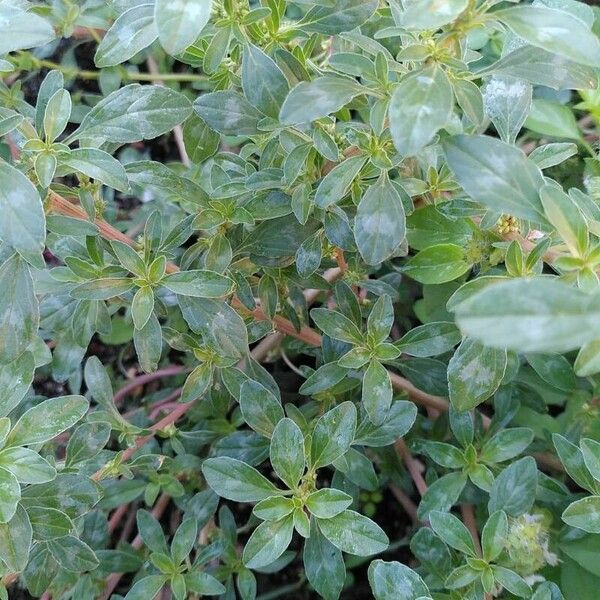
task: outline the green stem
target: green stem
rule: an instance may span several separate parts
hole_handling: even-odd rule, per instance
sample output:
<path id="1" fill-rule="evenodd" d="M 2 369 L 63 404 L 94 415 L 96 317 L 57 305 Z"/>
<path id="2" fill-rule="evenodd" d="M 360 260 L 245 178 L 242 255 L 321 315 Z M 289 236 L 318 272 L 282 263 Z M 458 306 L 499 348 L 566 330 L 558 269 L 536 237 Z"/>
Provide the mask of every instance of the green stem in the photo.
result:
<path id="1" fill-rule="evenodd" d="M 190 73 L 156 73 L 158 74 L 130 72 L 125 69 L 120 69 L 120 74 L 122 79 L 130 81 L 156 81 L 187 82 L 203 82 L 207 81 L 207 76 Z M 89 80 L 93 80 L 98 79 L 101 71 L 80 70 L 64 66 L 49 60 L 36 60 L 36 63 L 41 67 L 58 70 L 68 77 L 72 77 Z"/>

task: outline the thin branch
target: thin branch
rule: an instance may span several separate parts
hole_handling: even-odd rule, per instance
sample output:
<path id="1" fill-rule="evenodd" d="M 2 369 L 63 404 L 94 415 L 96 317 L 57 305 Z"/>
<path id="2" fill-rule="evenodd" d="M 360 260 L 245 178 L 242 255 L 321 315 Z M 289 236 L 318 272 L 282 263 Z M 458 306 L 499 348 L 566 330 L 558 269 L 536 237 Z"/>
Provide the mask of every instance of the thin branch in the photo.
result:
<path id="1" fill-rule="evenodd" d="M 415 460 L 403 439 L 398 439 L 394 445 L 401 457 L 421 497 L 427 492 L 427 485 L 422 475 L 420 464 Z"/>
<path id="2" fill-rule="evenodd" d="M 473 505 L 469 504 L 461 504 L 461 509 L 462 519 L 464 524 L 469 531 L 473 540 L 476 551 L 479 556 L 482 556 L 482 551 L 478 533 L 476 521 L 474 513 Z"/>

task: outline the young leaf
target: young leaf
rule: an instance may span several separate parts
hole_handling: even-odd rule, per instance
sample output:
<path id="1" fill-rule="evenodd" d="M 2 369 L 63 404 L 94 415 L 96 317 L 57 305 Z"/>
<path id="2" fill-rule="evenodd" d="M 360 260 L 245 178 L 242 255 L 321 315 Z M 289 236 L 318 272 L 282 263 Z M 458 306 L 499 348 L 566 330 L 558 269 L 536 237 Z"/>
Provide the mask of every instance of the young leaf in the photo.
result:
<path id="1" fill-rule="evenodd" d="M 246 97 L 250 103 L 264 114 L 277 119 L 281 106 L 289 91 L 289 85 L 283 73 L 274 61 L 259 48 L 249 43 L 244 51 L 242 65 L 242 86 Z"/>
<path id="2" fill-rule="evenodd" d="M 368 574 L 368 578 L 375 600 L 416 600 L 422 597 L 429 597 L 430 593 L 427 586 L 419 575 L 407 566 L 395 561 L 391 562 L 386 562 L 377 558 L 369 565 Z"/>
<path id="3" fill-rule="evenodd" d="M 315 426 L 312 438 L 311 449 L 311 467 L 315 469 L 330 464 L 347 451 L 353 440 L 356 427 L 356 407 L 348 401 L 340 404 L 320 417 Z"/>
<path id="4" fill-rule="evenodd" d="M 394 253 L 405 237 L 405 216 L 402 201 L 396 189 L 390 182 L 388 176 L 384 174 L 378 180 L 375 185 L 370 186 L 359 203 L 354 226 L 354 237 L 360 253 L 365 262 L 370 265 L 376 265 L 387 259 Z"/>
<path id="5" fill-rule="evenodd" d="M 68 429 L 81 419 L 87 411 L 89 406 L 88 402 L 83 396 L 72 395 L 53 398 L 44 401 L 25 412 L 15 424 L 7 440 L 7 446 L 27 445 L 41 443 L 49 440 Z"/>
<path id="6" fill-rule="evenodd" d="M 68 139 L 72 141 L 77 139 L 95 137 L 120 143 L 129 143 L 154 138 L 168 131 L 186 119 L 191 114 L 191 105 L 185 96 L 166 87 L 151 85 L 130 84 L 111 93 L 94 106 L 84 117 L 79 127 Z"/>
<path id="7" fill-rule="evenodd" d="M 431 142 L 437 131 L 446 125 L 451 115 L 453 94 L 451 85 L 445 73 L 440 67 L 434 65 L 421 70 L 417 71 L 404 78 L 394 91 L 389 106 L 390 129 L 395 148 L 404 156 L 413 156 L 419 153 L 425 146 Z"/>
<path id="8" fill-rule="evenodd" d="M 254 569 L 266 566 L 276 560 L 288 547 L 292 537 L 293 531 L 293 519 L 291 514 L 278 521 L 266 521 L 260 524 L 254 531 L 247 542 L 243 552 L 243 561 L 246 567 Z"/>
<path id="9" fill-rule="evenodd" d="M 519 6 L 505 9 L 494 13 L 495 17 L 508 26 L 511 30 L 531 44 L 585 65 L 596 66 L 600 61 L 600 40 L 580 19 L 563 10 L 558 10 L 544 6 Z"/>
<path id="10" fill-rule="evenodd" d="M 286 125 L 293 125 L 310 122 L 338 111 L 356 97 L 364 92 L 364 88 L 353 80 L 328 75 L 309 81 L 302 81 L 290 91 L 282 105 L 279 115 L 279 120 Z"/>
<path id="11" fill-rule="evenodd" d="M 457 323 L 463 333 L 491 347 L 512 349 L 522 352 L 565 352 L 579 347 L 600 337 L 600 320 L 595 296 L 570 287 L 556 278 L 525 278 L 503 281 L 482 289 L 454 308 Z"/>
<path id="12" fill-rule="evenodd" d="M 276 494 L 278 490 L 272 483 L 252 467 L 236 459 L 224 457 L 206 459 L 202 465 L 202 472 L 209 486 L 219 495 L 230 500 L 241 502 L 256 502 Z"/>
<path id="13" fill-rule="evenodd" d="M 496 478 L 493 483 L 488 504 L 488 509 L 491 513 L 502 509 L 507 515 L 516 517 L 528 511 L 534 503 L 538 479 L 536 463 L 534 457 L 525 457 L 513 463 L 504 469 Z"/>
<path id="14" fill-rule="evenodd" d="M 169 54 L 176 55 L 182 52 L 195 41 L 209 20 L 212 6 L 212 0 L 182 0 L 176 3 L 169 0 L 156 0 L 154 7 L 154 19 L 158 33 L 159 40 L 162 46 Z"/>
<path id="15" fill-rule="evenodd" d="M 537 166 L 524 155 L 520 149 L 488 136 L 476 136 L 458 135 L 445 140 L 443 144 L 448 162 L 458 181 L 468 195 L 498 213 L 507 213 L 517 217 L 541 223 L 546 222 L 539 196 L 539 190 L 544 184 L 541 172 Z"/>
<path id="16" fill-rule="evenodd" d="M 503 379 L 507 363 L 507 356 L 505 351 L 487 347 L 476 341 L 468 338 L 463 340 L 448 364 L 448 377 L 450 401 L 456 410 L 463 411 L 472 409 L 491 396 L 496 390 Z"/>
<path id="17" fill-rule="evenodd" d="M 467 528 L 460 520 L 450 513 L 446 513 L 437 511 L 432 511 L 429 515 L 429 520 L 433 530 L 446 544 L 464 554 L 474 557 L 476 554 L 473 539 Z"/>
<path id="18" fill-rule="evenodd" d="M 154 19 L 154 4 L 144 2 L 130 8 L 124 12 L 115 20 L 98 45 L 94 58 L 95 66 L 100 67 L 107 67 L 116 65 L 128 60 L 155 41 L 158 35 Z"/>
<path id="19" fill-rule="evenodd" d="M 17 251 L 28 261 L 34 260 L 38 263 L 38 258 L 44 248 L 45 234 L 45 216 L 39 193 L 27 177 L 4 161 L 0 161 L 0 209 L 3 216 L 0 220 L 0 240 Z"/>
<path id="20" fill-rule="evenodd" d="M 393 391 L 390 379 L 386 370 L 380 362 L 372 359 L 364 375 L 362 389 L 362 402 L 371 421 L 376 425 L 381 425 L 385 420 L 392 402 Z"/>
<path id="21" fill-rule="evenodd" d="M 344 552 L 360 556 L 367 556 L 384 551 L 388 547 L 389 541 L 384 531 L 372 520 L 352 510 L 346 510 L 331 518 L 325 519 L 317 519 L 318 526 L 324 536 L 335 546 Z"/>

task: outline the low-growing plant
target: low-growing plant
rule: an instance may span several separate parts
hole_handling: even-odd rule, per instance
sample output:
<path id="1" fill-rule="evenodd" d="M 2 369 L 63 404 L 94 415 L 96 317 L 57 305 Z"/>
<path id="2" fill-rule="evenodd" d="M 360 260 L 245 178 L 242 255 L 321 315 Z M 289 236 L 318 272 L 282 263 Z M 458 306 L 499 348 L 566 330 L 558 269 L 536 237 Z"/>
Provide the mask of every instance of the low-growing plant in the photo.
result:
<path id="1" fill-rule="evenodd" d="M 573 0 L 51 0 L 0 0 L 0 462 L 0 599 L 86 600 L 220 597 L 227 600 L 298 598 L 402 600 L 597 600 L 600 581 L 600 163 L 597 152 L 600 123 L 600 10 Z"/>

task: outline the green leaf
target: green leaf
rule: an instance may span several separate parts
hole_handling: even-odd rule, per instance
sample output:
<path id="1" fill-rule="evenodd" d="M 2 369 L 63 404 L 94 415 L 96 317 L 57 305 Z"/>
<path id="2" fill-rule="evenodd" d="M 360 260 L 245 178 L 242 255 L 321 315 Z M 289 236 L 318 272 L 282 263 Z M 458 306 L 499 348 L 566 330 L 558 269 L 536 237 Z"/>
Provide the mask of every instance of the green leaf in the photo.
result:
<path id="1" fill-rule="evenodd" d="M 212 130 L 206 123 L 195 114 L 192 114 L 185 122 L 183 126 L 183 138 L 186 151 L 191 161 L 196 164 L 200 164 L 215 154 L 218 148 L 220 140 L 220 136 L 217 132 Z"/>
<path id="2" fill-rule="evenodd" d="M 0 287 L 3 291 L 0 297 L 0 363 L 11 363 L 11 366 L 2 366 L 2 373 L 6 368 L 8 373 L 19 374 L 27 374 L 23 381 L 17 379 L 12 381 L 8 388 L 3 388 L 0 397 L 3 401 L 0 408 L 6 409 L 20 400 L 29 386 L 25 381 L 31 382 L 31 356 L 20 358 L 36 337 L 39 319 L 39 309 L 37 300 L 34 293 L 32 277 L 28 265 L 15 253 L 5 263 L 0 266 Z M 6 392 L 10 393 L 7 398 L 3 396 Z"/>
<path id="3" fill-rule="evenodd" d="M 524 457 L 505 468 L 496 478 L 493 483 L 488 504 L 490 514 L 498 510 L 502 510 L 510 516 L 516 517 L 528 511 L 534 503 L 538 481 L 537 467 L 534 457 Z"/>
<path id="4" fill-rule="evenodd" d="M 154 313 L 151 313 L 150 317 L 147 321 L 143 328 L 134 330 L 133 340 L 135 348 L 141 368 L 146 372 L 151 372 L 157 369 L 162 351 L 162 332 L 160 324 Z"/>
<path id="5" fill-rule="evenodd" d="M 540 197 L 547 219 L 553 225 L 573 256 L 584 256 L 588 246 L 588 226 L 579 209 L 570 196 L 554 185 L 545 185 L 540 191 Z"/>
<path id="6" fill-rule="evenodd" d="M 389 108 L 390 130 L 394 146 L 404 156 L 413 156 L 417 154 L 427 145 L 431 142 L 437 131 L 446 125 L 451 115 L 453 94 L 451 85 L 445 73 L 440 67 L 434 65 L 411 74 L 402 80 L 393 92 Z"/>
<path id="7" fill-rule="evenodd" d="M 506 513 L 500 510 L 491 514 L 482 531 L 481 537 L 481 541 L 484 559 L 490 562 L 494 561 L 500 554 L 504 548 L 508 532 L 508 522 Z"/>
<path id="8" fill-rule="evenodd" d="M 457 501 L 467 481 L 467 476 L 460 472 L 453 472 L 445 475 L 434 481 L 428 488 L 426 492 L 423 496 L 418 508 L 418 518 L 423 521 L 427 519 L 431 511 L 448 511 Z"/>
<path id="9" fill-rule="evenodd" d="M 311 534 L 311 522 L 308 516 L 305 511 L 301 508 L 295 508 L 293 515 L 293 520 L 294 528 L 303 538 L 308 539 Z"/>
<path id="10" fill-rule="evenodd" d="M 600 372 L 600 340 L 594 340 L 584 344 L 581 348 L 576 358 L 574 365 L 575 374 L 579 377 L 586 377 Z"/>
<path id="11" fill-rule="evenodd" d="M 487 347 L 476 341 L 468 338 L 463 340 L 448 364 L 448 379 L 450 400 L 455 409 L 459 411 L 470 410 L 480 404 L 491 396 L 499 386 L 504 376 L 507 364 L 507 358 L 506 351 Z"/>
<path id="12" fill-rule="evenodd" d="M 252 467 L 236 459 L 224 457 L 206 459 L 202 465 L 202 472 L 209 486 L 219 495 L 230 500 L 241 502 L 256 502 L 277 494 L 278 490 L 272 483 Z"/>
<path id="13" fill-rule="evenodd" d="M 411 30 L 434 30 L 454 20 L 467 8 L 468 0 L 448 0 L 442 4 L 434 0 L 415 0 L 409 3 L 405 3 L 405 8 L 402 12 L 393 8 L 392 13 L 398 26 Z"/>
<path id="14" fill-rule="evenodd" d="M 590 496 L 571 503 L 562 513 L 562 520 L 569 525 L 576 528 L 581 529 L 590 533 L 600 533 L 600 496 Z"/>
<path id="15" fill-rule="evenodd" d="M 22 173 L 4 161 L 0 161 L 0 210 L 3 216 L 0 220 L 0 240 L 17 251 L 28 261 L 35 260 L 39 262 L 38 258 L 44 247 L 45 237 L 45 217 L 40 195 L 29 179 Z"/>
<path id="16" fill-rule="evenodd" d="M 91 178 L 96 179 L 106 185 L 122 192 L 126 192 L 129 187 L 129 183 L 125 169 L 120 162 L 102 150 L 93 148 L 80 148 L 71 150 L 66 158 L 61 160 L 61 164 L 65 165 Z"/>
<path id="17" fill-rule="evenodd" d="M 91 356 L 87 361 L 84 370 L 84 378 L 87 386 L 92 396 L 97 403 L 108 409 L 113 408 L 113 393 L 112 384 L 109 375 L 97 356 Z"/>
<path id="18" fill-rule="evenodd" d="M 21 483 L 44 483 L 53 480 L 56 476 L 56 469 L 36 452 L 30 449 L 16 446 L 17 447 L 10 447 L 0 451 L 0 467 L 10 471 L 17 479 Z"/>
<path id="19" fill-rule="evenodd" d="M 73 474 L 59 473 L 53 481 L 43 484 L 26 486 L 22 492 L 22 503 L 27 509 L 32 506 L 39 506 L 53 508 L 66 513 L 70 518 L 75 519 L 88 512 L 100 499 L 101 487 L 89 478 Z"/>
<path id="20" fill-rule="evenodd" d="M 330 5 L 314 6 L 310 8 L 300 23 L 302 30 L 310 32 L 315 32 L 327 35 L 334 35 L 341 32 L 350 31 L 361 25 L 371 17 L 377 8 L 378 4 L 377 0 L 337 0 Z"/>
<path id="21" fill-rule="evenodd" d="M 3 25 L 3 30 L 4 34 L 0 42 L 0 55 L 4 55 L 10 52 L 44 45 L 52 41 L 56 38 L 56 34 L 50 22 L 34 12 L 22 10 L 18 4 L 13 5 L 6 3 L 0 6 L 0 20 Z"/>
<path id="22" fill-rule="evenodd" d="M 471 264 L 467 261 L 464 248 L 453 244 L 440 244 L 425 248 L 408 260 L 402 270 L 410 277 L 421 283 L 430 284 L 436 284 L 443 283 L 454 280 L 470 270 Z"/>
<path id="23" fill-rule="evenodd" d="M 33 531 L 33 536 L 35 540 L 43 541 L 62 537 L 71 533 L 76 528 L 71 519 L 64 513 L 58 510 L 46 507 L 28 507 L 27 512 Z"/>
<path id="24" fill-rule="evenodd" d="M 596 67 L 600 62 L 600 40 L 580 19 L 563 10 L 557 10 L 543 6 L 518 6 L 495 12 L 494 16 L 507 26 L 515 33 L 531 44 L 579 63 Z"/>
<path id="25" fill-rule="evenodd" d="M 158 33 L 159 40 L 163 48 L 171 55 L 176 55 L 181 53 L 196 40 L 208 22 L 211 14 L 212 0 L 182 0 L 175 2 L 168 0 L 156 0 L 154 7 L 154 19 Z"/>
<path id="26" fill-rule="evenodd" d="M 146 285 L 139 288 L 132 299 L 131 312 L 135 328 L 139 330 L 145 326 L 153 312 L 154 306 L 154 293 L 151 287 Z"/>
<path id="27" fill-rule="evenodd" d="M 368 573 L 368 578 L 375 600 L 417 600 L 422 597 L 429 597 L 430 593 L 427 586 L 419 575 L 407 566 L 396 561 L 388 562 L 378 559 L 372 562 L 369 566 Z"/>
<path id="28" fill-rule="evenodd" d="M 263 116 L 243 95 L 231 90 L 204 93 L 195 101 L 193 106 L 195 111 L 206 123 L 212 129 L 224 135 L 253 135 L 258 133 L 258 123 Z"/>
<path id="29" fill-rule="evenodd" d="M 510 52 L 488 67 L 484 72 L 490 72 L 509 76 L 526 81 L 532 84 L 544 86 L 556 89 L 591 89 L 597 86 L 597 78 L 593 68 L 569 60 L 556 54 L 552 51 L 548 51 L 529 45 L 525 45 Z"/>
<path id="30" fill-rule="evenodd" d="M 8 569 L 14 572 L 19 572 L 24 570 L 28 561 L 32 539 L 32 528 L 26 511 L 19 505 L 11 520 L 6 523 L 0 523 L 0 560 L 2 560 Z"/>
<path id="31" fill-rule="evenodd" d="M 152 3 L 146 3 L 142 2 L 120 14 L 105 34 L 97 47 L 94 59 L 95 65 L 100 68 L 112 66 L 125 62 L 155 41 L 158 35 L 154 21 L 154 7 Z"/>
<path id="32" fill-rule="evenodd" d="M 588 438 L 585 438 L 580 441 L 581 450 L 585 464 L 589 472 L 596 481 L 600 481 L 600 443 Z"/>
<path id="33" fill-rule="evenodd" d="M 64 89 L 59 89 L 49 99 L 44 112 L 43 125 L 46 142 L 51 143 L 55 141 L 64 131 L 68 123 L 72 108 L 70 93 Z"/>
<path id="34" fill-rule="evenodd" d="M 506 213 L 525 219 L 544 224 L 545 218 L 539 196 L 539 190 L 544 184 L 542 174 L 538 167 L 522 153 L 520 149 L 488 136 L 475 136 L 459 135 L 446 139 L 443 144 L 448 163 L 455 175 L 458 182 L 470 197 L 499 213 Z"/>
<path id="35" fill-rule="evenodd" d="M 393 403 L 383 424 L 376 426 L 367 417 L 362 421 L 357 428 L 353 444 L 374 447 L 380 447 L 388 445 L 392 443 L 397 439 L 404 436 L 411 428 L 416 418 L 416 407 L 412 402 L 404 401 L 397 401 Z"/>
<path id="36" fill-rule="evenodd" d="M 163 532 L 159 522 L 150 512 L 142 509 L 137 512 L 136 517 L 138 530 L 146 547 L 155 553 L 164 554 L 168 555 L 168 550 Z"/>
<path id="37" fill-rule="evenodd" d="M 151 575 L 138 580 L 128 592 L 125 597 L 126 600 L 153 600 L 169 579 L 163 575 Z"/>
<path id="38" fill-rule="evenodd" d="M 77 428 L 70 437 L 67 447 L 66 466 L 71 466 L 90 459 L 96 456 L 104 447 L 110 438 L 111 428 L 110 424 L 105 422 L 100 421 L 91 423 L 84 423 Z"/>
<path id="39" fill-rule="evenodd" d="M 555 278 L 525 278 L 503 281 L 482 289 L 454 308 L 458 326 L 464 334 L 478 340 L 487 346 L 511 349 L 521 352 L 565 352 L 579 347 L 600 337 L 600 317 L 596 296 L 587 294 L 556 279 Z"/>
<path id="40" fill-rule="evenodd" d="M 186 403 L 202 397 L 212 383 L 213 369 L 209 363 L 203 363 L 194 369 L 188 376 L 183 387 L 180 401 Z"/>
<path id="41" fill-rule="evenodd" d="M 309 376 L 299 389 L 300 393 L 304 395 L 313 395 L 330 388 L 334 386 L 338 383 L 346 376 L 348 372 L 346 368 L 340 366 L 336 363 L 326 363 Z"/>
<path id="42" fill-rule="evenodd" d="M 6 108 L 0 107 L 0 135 L 4 136 L 12 131 L 22 123 L 23 119 L 22 115 L 10 109 Z"/>
<path id="43" fill-rule="evenodd" d="M 351 510 L 345 510 L 334 517 L 326 519 L 317 519 L 319 528 L 325 537 L 335 546 L 344 552 L 360 556 L 368 556 L 382 552 L 388 548 L 389 541 L 384 531 L 369 518 Z"/>
<path id="44" fill-rule="evenodd" d="M 253 106 L 266 115 L 278 119 L 280 109 L 289 91 L 289 85 L 283 73 L 276 63 L 259 48 L 249 43 L 244 50 L 242 62 L 242 87 L 246 98 Z"/>
<path id="45" fill-rule="evenodd" d="M 44 152 L 39 152 L 35 158 L 34 164 L 34 168 L 39 184 L 42 188 L 46 188 L 50 186 L 55 175 L 57 164 L 56 156 L 52 154 Z"/>
<path id="46" fill-rule="evenodd" d="M 305 470 L 304 439 L 302 432 L 296 423 L 288 418 L 282 418 L 277 424 L 273 431 L 270 447 L 270 458 L 273 468 L 279 477 L 289 488 L 294 489 L 298 484 Z"/>
<path id="47" fill-rule="evenodd" d="M 238 313 L 225 302 L 194 298 L 187 296 L 179 296 L 178 300 L 184 318 L 193 331 L 202 335 L 205 341 L 211 344 L 222 356 L 240 358 L 247 353 L 248 341 L 247 330 L 243 320 Z"/>
<path id="48" fill-rule="evenodd" d="M 529 115 L 525 123 L 525 127 L 539 134 L 553 137 L 573 139 L 577 140 L 581 138 L 581 132 L 578 127 L 576 119 L 572 110 L 567 106 L 548 100 L 538 98 L 533 101 Z"/>
<path id="49" fill-rule="evenodd" d="M 311 449 L 311 467 L 315 469 L 330 464 L 345 453 L 352 443 L 356 428 L 356 408 L 352 402 L 346 401 L 333 408 L 319 418 L 317 422 L 312 436 Z"/>
<path id="50" fill-rule="evenodd" d="M 198 532 L 197 521 L 193 518 L 186 518 L 177 529 L 171 543 L 171 555 L 174 563 L 177 565 L 181 564 L 188 556 L 192 550 L 195 544 Z"/>
<path id="51" fill-rule="evenodd" d="M 185 579 L 188 590 L 201 595 L 220 595 L 226 593 L 226 588 L 214 577 L 206 572 L 198 571 L 192 571 L 185 574 Z"/>
<path id="52" fill-rule="evenodd" d="M 433 530 L 446 544 L 464 554 L 474 557 L 476 553 L 472 537 L 465 525 L 456 517 L 450 513 L 435 511 L 429 513 L 429 520 Z"/>
<path id="53" fill-rule="evenodd" d="M 235 283 L 229 278 L 216 272 L 207 270 L 190 270 L 171 274 L 162 279 L 160 283 L 165 287 L 176 294 L 181 295 L 203 298 L 217 298 L 230 294 Z"/>
<path id="54" fill-rule="evenodd" d="M 557 454 L 567 473 L 579 486 L 589 491 L 595 490 L 595 483 L 588 470 L 581 449 L 561 435 L 554 433 L 552 438 Z"/>
<path id="55" fill-rule="evenodd" d="M 480 88 L 471 81 L 464 79 L 454 79 L 451 83 L 458 104 L 469 120 L 475 125 L 481 124 L 485 118 L 484 109 L 484 100 Z"/>
<path id="56" fill-rule="evenodd" d="M 266 437 L 271 437 L 276 426 L 284 416 L 283 410 L 280 402 L 273 394 L 259 383 L 253 380 L 248 380 L 243 383 L 240 390 L 240 408 L 245 421 L 256 432 Z"/>
<path id="57" fill-rule="evenodd" d="M 576 144 L 567 142 L 557 142 L 555 143 L 550 143 L 539 146 L 529 155 L 529 158 L 535 162 L 540 169 L 545 169 L 561 163 L 577 153 L 577 148 Z"/>
<path id="58" fill-rule="evenodd" d="M 308 581 L 325 600 L 338 600 L 345 581 L 346 570 L 341 551 L 336 547 L 320 532 L 318 527 L 312 527 L 310 537 L 304 542 L 303 563 Z"/>
<path id="59" fill-rule="evenodd" d="M 504 567 L 497 565 L 493 565 L 492 568 L 494 579 L 511 593 L 522 598 L 531 598 L 531 588 L 525 581 L 523 578 L 513 571 Z"/>
<path id="60" fill-rule="evenodd" d="M 315 194 L 315 204 L 319 207 L 324 209 L 331 205 L 343 199 L 348 192 L 351 184 L 367 161 L 367 158 L 363 156 L 353 156 L 343 161 L 334 167 L 320 182 Z"/>
<path id="61" fill-rule="evenodd" d="M 47 399 L 27 411 L 22 415 L 14 426 L 7 440 L 7 446 L 27 445 L 46 442 L 71 427 L 83 417 L 87 411 L 89 406 L 88 402 L 83 396 L 72 395 Z"/>
<path id="62" fill-rule="evenodd" d="M 294 501 L 290 498 L 279 496 L 273 496 L 260 501 L 260 502 L 254 506 L 253 512 L 259 519 L 273 521 L 279 520 L 286 516 L 291 514 L 296 508 Z"/>
<path id="63" fill-rule="evenodd" d="M 130 143 L 146 139 L 152 139 L 167 132 L 185 120 L 191 114 L 191 105 L 185 96 L 171 89 L 156 85 L 141 85 L 136 83 L 125 86 L 111 93 L 94 106 L 84 117 L 79 128 L 70 136 L 69 140 L 94 137 L 119 143 Z"/>
<path id="64" fill-rule="evenodd" d="M 350 343 L 358 344 L 362 342 L 363 335 L 355 324 L 341 313 L 323 308 L 318 308 L 311 310 L 310 316 L 324 333 L 330 337 Z"/>
<path id="65" fill-rule="evenodd" d="M 357 246 L 362 257 L 367 264 L 374 265 L 378 264 L 389 258 L 397 249 L 405 237 L 406 226 L 404 209 L 401 198 L 395 186 L 391 184 L 387 174 L 383 174 L 374 185 L 370 186 L 359 202 L 354 227 L 354 235 Z"/>
<path id="66" fill-rule="evenodd" d="M 35 369 L 35 364 L 32 352 L 25 352 L 8 364 L 0 364 L 0 417 L 4 417 L 21 402 L 30 386 L 33 381 L 33 376 Z"/>
<path id="67" fill-rule="evenodd" d="M 0 524 L 9 522 L 15 514 L 21 495 L 20 486 L 16 477 L 9 471 L 0 467 Z"/>
<path id="68" fill-rule="evenodd" d="M 517 427 L 500 430 L 490 438 L 484 442 L 479 455 L 481 461 L 487 463 L 499 463 L 508 460 L 517 456 L 525 450 L 533 440 L 534 436 L 532 429 L 522 427 Z"/>
<path id="69" fill-rule="evenodd" d="M 111 278 L 103 278 L 90 281 L 79 285 L 71 290 L 71 296 L 76 299 L 97 300 L 104 300 L 124 294 L 134 287 L 134 283 L 131 278 L 113 277 Z"/>
<path id="70" fill-rule="evenodd" d="M 395 342 L 395 346 L 407 354 L 418 357 L 427 357 L 440 355 L 453 349 L 461 341 L 461 335 L 455 324 L 451 322 L 431 322 L 414 328 L 409 331 L 399 340 Z"/>
<path id="71" fill-rule="evenodd" d="M 253 532 L 244 548 L 242 559 L 246 567 L 253 569 L 263 567 L 271 563 L 281 556 L 290 544 L 293 532 L 293 519 L 291 514 L 278 521 L 266 521 L 260 524 Z"/>
<path id="72" fill-rule="evenodd" d="M 483 91 L 483 99 L 485 112 L 496 128 L 502 140 L 509 144 L 514 144 L 517 136 L 521 129 L 529 113 L 532 101 L 532 86 L 524 81 L 505 76 L 493 76 L 487 83 Z"/>
<path id="73" fill-rule="evenodd" d="M 377 425 L 381 425 L 385 420 L 392 402 L 393 391 L 390 379 L 386 370 L 380 362 L 376 360 L 371 360 L 367 369 L 364 375 L 362 387 L 362 402 L 371 421 Z"/>
<path id="74" fill-rule="evenodd" d="M 293 125 L 310 122 L 338 111 L 347 104 L 355 97 L 363 93 L 365 89 L 354 80 L 326 75 L 310 81 L 302 81 L 291 90 L 284 101 L 279 114 L 279 120 L 286 125 Z"/>
<path id="75" fill-rule="evenodd" d="M 326 519 L 331 518 L 339 514 L 345 510 L 352 504 L 353 500 L 351 496 L 339 490 L 332 488 L 323 488 L 311 493 L 306 500 L 306 506 L 311 513 L 317 518 Z"/>

